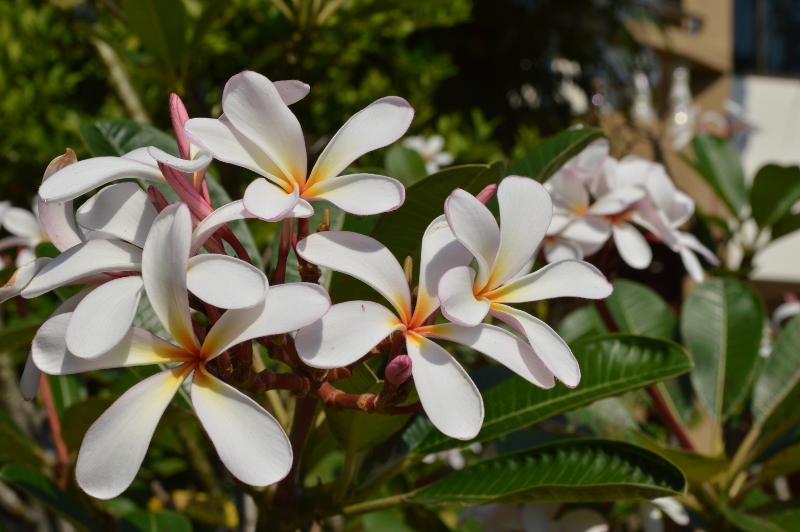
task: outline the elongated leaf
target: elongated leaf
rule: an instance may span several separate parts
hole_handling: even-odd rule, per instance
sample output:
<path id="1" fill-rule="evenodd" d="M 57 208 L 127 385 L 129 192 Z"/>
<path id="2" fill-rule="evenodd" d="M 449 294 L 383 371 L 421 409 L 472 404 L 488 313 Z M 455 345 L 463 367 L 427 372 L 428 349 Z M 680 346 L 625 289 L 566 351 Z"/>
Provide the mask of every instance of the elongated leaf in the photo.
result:
<path id="1" fill-rule="evenodd" d="M 692 362 L 684 349 L 670 341 L 623 334 L 613 334 L 580 341 L 571 346 L 583 372 L 581 382 L 574 390 L 558 384 L 551 390 L 543 390 L 515 375 L 483 393 L 485 412 L 483 427 L 474 441 L 486 441 L 531 425 L 556 414 L 567 411 L 603 398 L 619 394 L 688 372 L 692 367 Z M 465 446 L 471 443 L 448 438 L 433 428 L 427 418 L 419 416 L 408 428 L 402 437 L 412 453 L 425 454 Z"/>
<path id="2" fill-rule="evenodd" d="M 571 312 L 561 320 L 557 328 L 558 333 L 569 345 L 579 340 L 609 332 L 599 313 L 594 305 L 586 305 Z"/>
<path id="3" fill-rule="evenodd" d="M 728 522 L 732 524 L 740 530 L 747 532 L 790 532 L 791 529 L 787 529 L 760 516 L 757 516 L 723 506 L 722 508 L 723 514 Z"/>
<path id="4" fill-rule="evenodd" d="M 85 123 L 80 125 L 80 132 L 83 141 L 92 156 L 120 156 L 140 147 L 154 146 L 174 156 L 178 156 L 176 141 L 169 135 L 154 127 L 129 120 L 121 119 L 108 119 L 89 124 Z"/>
<path id="5" fill-rule="evenodd" d="M 765 483 L 781 476 L 787 476 L 797 471 L 800 471 L 800 444 L 796 444 L 781 451 L 767 461 L 763 466 L 759 474 L 760 480 Z"/>
<path id="6" fill-rule="evenodd" d="M 797 528 L 797 524 L 800 523 L 800 501 L 797 498 L 786 501 L 777 501 L 758 508 L 752 514 L 764 521 L 766 521 L 786 532 L 794 532 Z"/>
<path id="7" fill-rule="evenodd" d="M 187 17 L 186 10 L 181 0 L 127 0 L 124 5 L 124 11 L 130 27 L 139 37 L 145 50 L 159 58 L 171 72 L 180 67 L 183 60 L 186 48 L 186 29 Z"/>
<path id="8" fill-rule="evenodd" d="M 686 476 L 689 482 L 698 484 L 716 477 L 726 471 L 728 464 L 728 460 L 724 455 L 718 456 L 708 456 L 695 452 L 664 446 L 643 432 L 637 432 L 633 441 L 645 448 L 662 456 L 680 468 Z"/>
<path id="9" fill-rule="evenodd" d="M 592 142 L 604 136 L 602 130 L 594 128 L 585 128 L 577 130 L 566 131 L 549 138 L 535 147 L 523 157 L 513 163 L 508 171 L 508 175 L 519 175 L 531 177 L 540 182 L 545 181 L 570 159 L 579 153 Z"/>
<path id="10" fill-rule="evenodd" d="M 674 340 L 677 323 L 677 319 L 665 301 L 654 291 L 645 285 L 624 279 L 616 279 L 612 282 L 614 289 L 613 293 L 604 301 L 620 331 Z"/>
<path id="11" fill-rule="evenodd" d="M 125 514 L 119 524 L 119 532 L 162 532 L 166 531 L 173 532 L 191 532 L 192 528 L 191 523 L 187 518 L 177 513 L 169 511 L 149 512 L 142 510 L 135 510 Z"/>
<path id="12" fill-rule="evenodd" d="M 701 175 L 717 193 L 726 204 L 734 215 L 738 216 L 747 202 L 747 196 L 744 173 L 737 152 L 727 140 L 718 137 L 707 135 L 698 135 L 693 138 L 692 143 L 697 158 L 695 167 Z"/>
<path id="13" fill-rule="evenodd" d="M 18 348 L 29 346 L 39 328 L 44 322 L 44 320 L 35 320 L 24 323 L 4 328 L 0 331 L 0 343 L 1 349 L 5 352 L 10 352 Z"/>
<path id="14" fill-rule="evenodd" d="M 740 281 L 731 279 L 712 279 L 696 287 L 686 299 L 681 316 L 681 331 L 684 342 L 691 353 L 697 368 L 690 374 L 695 391 L 713 419 L 720 421 L 726 418 L 742 406 L 750 392 L 754 378 L 763 329 L 764 309 L 759 296 L 747 285 Z"/>
<path id="15" fill-rule="evenodd" d="M 563 440 L 520 452 L 488 460 L 456 472 L 417 491 L 408 498 L 409 502 L 466 506 L 494 503 L 563 502 L 596 502 L 654 498 L 682 494 L 686 488 L 686 480 L 678 468 L 658 455 L 635 445 L 617 441 L 597 439 L 579 439 L 575 440 Z"/>
<path id="16" fill-rule="evenodd" d="M 0 441 L 2 441 L 2 445 L 0 445 L 0 464 L 14 463 L 26 465 L 37 469 L 43 465 L 44 460 L 37 448 L 26 438 L 11 426 L 4 424 L 0 424 Z"/>
<path id="17" fill-rule="evenodd" d="M 771 235 L 773 240 L 777 239 L 800 229 L 800 213 L 796 213 L 794 214 L 785 214 L 783 217 L 776 221 L 772 229 L 772 233 Z"/>
<path id="18" fill-rule="evenodd" d="M 385 156 L 384 164 L 389 176 L 399 180 L 407 187 L 424 178 L 427 174 L 425 163 L 420 155 L 415 151 L 400 145 L 395 145 L 388 149 Z"/>
<path id="19" fill-rule="evenodd" d="M 771 226 L 785 215 L 789 210 L 800 198 L 800 167 L 796 166 L 785 167 L 773 164 L 769 164 L 759 169 L 754 179 L 750 193 L 750 201 L 753 217 L 760 227 Z"/>

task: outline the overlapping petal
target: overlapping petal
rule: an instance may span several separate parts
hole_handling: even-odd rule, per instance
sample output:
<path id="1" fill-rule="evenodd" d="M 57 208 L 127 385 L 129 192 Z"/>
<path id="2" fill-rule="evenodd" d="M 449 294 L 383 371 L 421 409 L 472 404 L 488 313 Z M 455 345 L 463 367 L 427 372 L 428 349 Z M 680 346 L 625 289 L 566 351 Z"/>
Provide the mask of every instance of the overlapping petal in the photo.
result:
<path id="1" fill-rule="evenodd" d="M 593 266 L 585 262 L 577 260 L 566 260 L 550 264 L 534 272 L 514 280 L 499 288 L 485 295 L 493 302 L 506 303 L 514 303 L 529 302 L 562 297 L 579 297 L 589 299 L 601 299 L 609 296 L 613 289 L 603 274 Z"/>
<path id="2" fill-rule="evenodd" d="M 100 232 L 142 247 L 152 224 L 158 214 L 146 194 L 137 184 L 130 182 L 111 185 L 102 189 L 88 200 L 77 210 L 76 217 L 78 224 L 87 229 Z"/>
<path id="3" fill-rule="evenodd" d="M 371 174 L 351 174 L 327 179 L 312 185 L 303 192 L 303 197 L 308 200 L 316 199 L 329 201 L 346 212 L 358 215 L 371 215 L 394 210 L 401 206 L 405 198 L 405 189 L 399 181 L 389 177 Z"/>
<path id="4" fill-rule="evenodd" d="M 474 275 L 474 270 L 468 266 L 462 266 L 452 269 L 443 275 L 439 283 L 438 292 L 442 312 L 449 320 L 464 326 L 475 326 L 485 318 L 489 311 L 490 304 L 489 300 L 482 296 L 476 297 L 473 293 L 472 287 Z"/>
<path id="5" fill-rule="evenodd" d="M 310 89 L 309 85 L 298 80 L 282 80 L 280 81 L 275 81 L 274 85 L 283 102 L 287 105 L 291 105 L 304 98 L 309 93 Z"/>
<path id="6" fill-rule="evenodd" d="M 34 277 L 50 263 L 53 259 L 46 257 L 41 257 L 18 268 L 12 275 L 5 285 L 0 288 L 0 303 L 17 296 L 26 288 Z"/>
<path id="7" fill-rule="evenodd" d="M 612 225 L 612 232 L 617 249 L 624 261 L 633 268 L 638 269 L 644 269 L 648 267 L 652 260 L 652 250 L 643 235 L 632 225 L 625 222 L 620 222 Z"/>
<path id="8" fill-rule="evenodd" d="M 147 147 L 148 155 L 157 161 L 183 173 L 196 173 L 206 168 L 212 161 L 212 154 L 206 150 L 201 150 L 195 154 L 192 159 L 185 159 L 173 156 L 154 146 Z"/>
<path id="9" fill-rule="evenodd" d="M 262 271 L 243 261 L 226 255 L 205 254 L 191 257 L 188 264 L 187 281 L 188 290 L 202 300 L 219 308 L 232 309 L 253 307 L 261 302 L 266 295 L 268 285 L 266 277 Z"/>
<path id="10" fill-rule="evenodd" d="M 489 210 L 476 198 L 464 190 L 456 189 L 447 199 L 445 203 L 445 213 L 451 230 L 456 237 L 474 256 L 478 264 L 478 270 L 475 282 L 475 287 L 478 291 L 483 288 L 489 280 L 490 270 L 497 254 L 500 244 L 500 231 L 496 221 Z"/>
<path id="11" fill-rule="evenodd" d="M 300 198 L 299 186 L 295 183 L 291 192 L 287 192 L 278 186 L 270 183 L 265 179 L 259 178 L 250 183 L 245 192 L 243 199 L 243 205 L 249 212 L 257 217 L 266 221 L 277 221 L 286 217 L 296 206 Z"/>

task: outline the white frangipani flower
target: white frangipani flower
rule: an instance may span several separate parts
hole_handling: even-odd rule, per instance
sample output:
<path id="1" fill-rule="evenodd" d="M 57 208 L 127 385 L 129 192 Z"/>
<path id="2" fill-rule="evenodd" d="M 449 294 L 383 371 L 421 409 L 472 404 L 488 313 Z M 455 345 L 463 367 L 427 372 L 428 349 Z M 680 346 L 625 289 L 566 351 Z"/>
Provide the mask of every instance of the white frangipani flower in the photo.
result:
<path id="1" fill-rule="evenodd" d="M 314 368 L 333 368 L 346 366 L 358 360 L 394 331 L 403 333 L 415 385 L 423 407 L 431 421 L 440 431 L 453 438 L 468 440 L 477 434 L 482 424 L 484 411 L 481 395 L 469 376 L 450 353 L 428 338 L 436 338 L 460 343 L 493 358 L 533 384 L 547 389 L 554 386 L 553 375 L 538 358 L 531 347 L 506 330 L 489 324 L 466 327 L 452 323 L 428 325 L 428 319 L 438 309 L 437 286 L 443 274 L 453 268 L 468 264 L 471 259 L 470 253 L 453 236 L 443 215 L 429 225 L 423 236 L 420 265 L 420 277 L 416 304 L 412 307 L 411 292 L 403 269 L 389 250 L 374 239 L 357 233 L 343 232 L 315 233 L 297 244 L 298 255 L 307 261 L 355 277 L 372 287 L 390 302 L 394 312 L 379 304 L 367 301 L 353 301 L 337 304 L 319 321 L 300 330 L 296 337 L 296 347 L 303 361 Z"/>
<path id="2" fill-rule="evenodd" d="M 529 302 L 558 297 L 579 297 L 601 300 L 611 294 L 612 288 L 604 276 L 592 265 L 578 260 L 567 260 L 551 264 L 533 273 L 516 277 L 534 255 L 550 223 L 552 208 L 550 196 L 543 186 L 530 178 L 511 176 L 501 182 L 497 191 L 501 222 L 499 226 L 488 208 L 469 193 L 457 188 L 445 202 L 446 216 L 453 234 L 476 257 L 478 272 L 465 265 L 451 269 L 440 279 L 438 291 L 443 314 L 453 322 L 469 327 L 476 326 L 489 314 L 509 324 L 527 337 L 534 351 L 548 369 L 567 386 L 576 387 L 580 380 L 580 368 L 568 345 L 548 325 L 527 313 L 508 306 L 509 303 Z"/>
<path id="3" fill-rule="evenodd" d="M 782 322 L 800 313 L 800 302 L 796 296 L 792 293 L 788 293 L 784 296 L 785 302 L 777 307 L 773 313 L 771 319 L 772 328 L 778 332 L 781 328 Z"/>
<path id="4" fill-rule="evenodd" d="M 226 85 L 222 100 L 224 114 L 218 119 L 189 119 L 183 127 L 188 139 L 210 151 L 218 160 L 246 168 L 262 176 L 249 185 L 244 196 L 244 207 L 255 216 L 268 221 L 276 221 L 288 216 L 307 217 L 314 213 L 309 201 L 327 200 L 349 213 L 367 215 L 393 210 L 404 202 L 404 188 L 399 182 L 388 177 L 370 174 L 340 175 L 354 160 L 364 154 L 392 143 L 405 133 L 413 117 L 414 111 L 404 99 L 396 97 L 381 98 L 353 116 L 336 134 L 323 151 L 312 170 L 308 173 L 306 146 L 300 124 L 281 97 L 275 84 L 260 74 L 246 71 L 232 77 Z"/>
<path id="5" fill-rule="evenodd" d="M 689 516 L 685 509 L 678 500 L 672 497 L 663 497 L 639 503 L 639 513 L 642 520 L 642 524 L 644 532 L 663 532 L 665 528 L 663 521 L 663 515 L 666 514 L 678 525 L 685 526 L 689 524 L 690 520 Z"/>
<path id="6" fill-rule="evenodd" d="M 436 134 L 429 137 L 415 136 L 408 137 L 403 140 L 403 146 L 413 150 L 419 154 L 425 163 L 426 173 L 432 174 L 438 171 L 441 167 L 451 165 L 455 159 L 452 154 L 443 150 L 445 141 L 441 135 Z"/>
<path id="7" fill-rule="evenodd" d="M 136 475 L 160 417 L 183 382 L 192 374 L 191 396 L 194 409 L 227 468 L 241 481 L 251 485 L 264 486 L 278 481 L 288 473 L 292 462 L 291 444 L 279 423 L 255 401 L 214 377 L 204 365 L 235 344 L 262 336 L 280 334 L 295 330 L 321 317 L 330 307 L 329 297 L 320 286 L 302 283 L 272 287 L 259 304 L 250 308 L 227 311 L 214 325 L 203 342 L 199 341 L 192 327 L 187 291 L 187 275 L 191 237 L 191 217 L 186 205 L 176 204 L 166 208 L 154 221 L 142 253 L 142 278 L 153 309 L 166 330 L 179 345 L 174 345 L 142 329 L 130 328 L 122 341 L 105 354 L 92 359 L 76 357 L 67 346 L 68 323 L 75 317 L 72 312 L 53 317 L 41 327 L 32 344 L 33 361 L 45 373 L 61 375 L 108 368 L 153 364 L 177 364 L 142 381 L 123 394 L 91 427 L 84 438 L 78 457 L 76 473 L 78 483 L 90 495 L 103 499 L 115 497 L 128 487 Z"/>

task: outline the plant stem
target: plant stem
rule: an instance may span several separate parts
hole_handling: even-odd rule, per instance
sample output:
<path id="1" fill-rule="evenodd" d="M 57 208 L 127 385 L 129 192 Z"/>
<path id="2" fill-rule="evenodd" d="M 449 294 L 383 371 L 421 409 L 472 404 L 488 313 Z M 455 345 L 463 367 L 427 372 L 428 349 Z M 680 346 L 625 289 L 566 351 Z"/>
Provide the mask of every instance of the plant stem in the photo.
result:
<path id="1" fill-rule="evenodd" d="M 402 494 L 355 504 L 342 508 L 342 514 L 345 516 L 351 516 L 400 506 L 406 503 L 406 497 L 410 494 Z"/>
<path id="2" fill-rule="evenodd" d="M 378 489 L 411 465 L 415 461 L 410 456 L 406 455 L 388 466 L 371 478 L 367 479 L 357 492 L 356 499 L 363 499 L 367 498 Z"/>
<path id="3" fill-rule="evenodd" d="M 287 262 L 289 251 L 292 247 L 294 219 L 287 218 L 282 221 L 278 251 L 278 257 L 274 274 L 270 284 L 274 285 L 283 284 L 285 280 Z"/>
<path id="4" fill-rule="evenodd" d="M 58 484 L 62 489 L 66 488 L 69 474 L 69 452 L 63 439 L 61 433 L 61 426 L 55 406 L 52 393 L 47 376 L 42 373 L 40 381 L 40 391 L 47 415 L 49 425 L 52 435 L 57 457 L 57 462 L 55 469 Z"/>
<path id="5" fill-rule="evenodd" d="M 692 451 L 696 451 L 695 446 L 682 423 L 677 418 L 672 410 L 669 406 L 659 390 L 655 385 L 646 386 L 646 391 L 651 398 L 664 423 L 676 437 L 683 448 Z"/>
<path id="6" fill-rule="evenodd" d="M 274 498 L 273 506 L 280 511 L 286 520 L 293 519 L 297 511 L 298 499 L 296 488 L 299 478 L 302 453 L 308 434 L 313 424 L 318 398 L 310 396 L 306 396 L 297 399 L 294 414 L 293 421 L 289 436 L 294 457 L 290 471 L 286 477 L 278 483 Z"/>

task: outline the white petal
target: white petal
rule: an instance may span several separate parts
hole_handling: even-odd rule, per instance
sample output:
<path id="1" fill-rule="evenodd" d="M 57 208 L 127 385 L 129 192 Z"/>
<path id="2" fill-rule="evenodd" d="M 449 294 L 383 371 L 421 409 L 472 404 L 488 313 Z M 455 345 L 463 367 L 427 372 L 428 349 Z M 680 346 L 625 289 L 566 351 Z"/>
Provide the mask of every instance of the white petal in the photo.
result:
<path id="1" fill-rule="evenodd" d="M 515 280 L 496 290 L 485 295 L 493 302 L 515 303 L 536 301 L 561 297 L 579 297 L 589 299 L 601 299 L 609 296 L 614 289 L 601 272 L 591 264 L 576 260 L 565 260 L 550 264 L 532 273 Z"/>
<path id="2" fill-rule="evenodd" d="M 36 260 L 36 255 L 32 248 L 25 247 L 18 250 L 16 259 L 15 264 L 18 268 L 23 266 L 31 262 Z"/>
<path id="3" fill-rule="evenodd" d="M 358 215 L 371 215 L 394 210 L 401 206 L 405 198 L 405 190 L 402 184 L 398 181 L 389 177 L 371 174 L 351 174 L 323 180 L 315 184 L 303 192 L 303 197 L 308 200 L 320 199 L 329 201 L 346 212 Z"/>
<path id="4" fill-rule="evenodd" d="M 548 263 L 552 263 L 570 259 L 583 260 L 583 252 L 580 246 L 565 239 L 557 237 L 550 241 L 546 241 L 544 245 L 544 255 Z"/>
<path id="5" fill-rule="evenodd" d="M 679 501 L 673 497 L 662 497 L 650 501 L 650 503 L 658 507 L 672 519 L 676 524 L 685 526 L 688 525 L 690 520 L 687 511 Z"/>
<path id="6" fill-rule="evenodd" d="M 392 312 L 383 306 L 376 303 L 365 301 L 351 301 L 334 305 L 320 320 L 299 330 L 295 339 L 296 348 L 302 360 L 310 366 L 320 368 L 332 368 L 346 366 L 360 359 L 391 333 L 402 328 L 402 324 Z"/>
<path id="7" fill-rule="evenodd" d="M 603 219 L 588 217 L 575 220 L 561 232 L 561 236 L 576 243 L 583 244 L 598 245 L 606 242 L 611 235 L 611 224 Z"/>
<path id="8" fill-rule="evenodd" d="M 447 351 L 430 340 L 410 332 L 406 343 L 408 353 L 412 360 L 412 372 L 415 386 L 424 409 L 434 426 L 447 436 L 462 440 L 468 440 L 474 438 L 480 430 L 484 416 L 484 409 L 481 395 L 474 383 L 466 372 Z"/>
<path id="9" fill-rule="evenodd" d="M 524 312 L 505 305 L 493 304 L 490 314 L 507 323 L 526 336 L 533 350 L 549 371 L 570 388 L 576 387 L 580 381 L 581 372 L 578 363 L 567 344 L 555 331 L 542 321 Z"/>
<path id="10" fill-rule="evenodd" d="M 637 229 L 630 224 L 623 222 L 612 225 L 614 241 L 618 251 L 625 262 L 634 269 L 644 269 L 648 267 L 652 260 L 652 251 L 647 241 Z"/>
<path id="11" fill-rule="evenodd" d="M 443 275 L 439 283 L 438 292 L 442 312 L 449 320 L 464 326 L 474 326 L 481 322 L 489 312 L 490 302 L 484 297 L 476 298 L 473 293 L 472 286 L 475 273 L 469 266 L 462 266 L 452 269 Z"/>
<path id="12" fill-rule="evenodd" d="M 534 254 L 541 241 L 544 237 L 552 218 L 552 202 L 545 188 L 533 179 L 514 176 L 508 176 L 499 184 L 497 194 L 500 210 L 500 245 L 491 272 L 487 288 L 491 289 L 501 285 L 508 280 L 522 268 Z"/>
<path id="13" fill-rule="evenodd" d="M 548 389 L 554 386 L 553 374 L 537 355 L 534 349 L 512 333 L 495 326 L 482 323 L 472 327 L 465 327 L 455 324 L 448 323 L 418 329 L 419 334 L 451 341 L 470 347 L 494 359 L 530 382 L 542 388 Z"/>
<path id="14" fill-rule="evenodd" d="M 192 329 L 187 290 L 187 273 L 192 230 L 192 222 L 188 207 L 184 204 L 178 203 L 169 206 L 160 213 L 152 225 L 146 241 L 142 255 L 142 274 L 149 302 L 167 332 L 183 347 L 189 350 L 196 349 L 199 345 Z"/>
<path id="15" fill-rule="evenodd" d="M 553 530 L 568 532 L 609 532 L 611 529 L 603 515 L 596 511 L 586 508 L 577 508 L 564 513 L 553 525 Z"/>
<path id="16" fill-rule="evenodd" d="M 67 330 L 66 345 L 71 352 L 80 358 L 94 358 L 108 352 L 126 336 L 132 324 L 143 290 L 143 282 L 141 276 L 129 276 L 107 282 L 93 290 L 76 308 Z"/>
<path id="17" fill-rule="evenodd" d="M 702 283 L 705 277 L 703 268 L 694 252 L 687 248 L 681 248 L 679 252 L 685 268 L 694 281 L 698 283 Z"/>
<path id="18" fill-rule="evenodd" d="M 792 301 L 781 304 L 777 307 L 773 313 L 771 319 L 773 329 L 780 330 L 781 323 L 788 318 L 798 314 L 800 314 L 800 301 Z"/>
<path id="19" fill-rule="evenodd" d="M 26 239 L 35 245 L 43 240 L 44 233 L 36 217 L 31 211 L 16 207 L 9 207 L 4 213 L 0 222 L 5 229 L 12 234 Z"/>
<path id="20" fill-rule="evenodd" d="M 231 221 L 243 219 L 256 218 L 244 206 L 243 200 L 238 200 L 227 204 L 217 209 L 198 224 L 193 233 L 192 238 L 192 243 L 190 251 L 190 256 L 195 254 L 211 235 L 224 225 Z"/>
<path id="21" fill-rule="evenodd" d="M 485 286 L 489 278 L 490 269 L 497 255 L 500 243 L 500 230 L 492 214 L 479 200 L 464 190 L 456 189 L 447 199 L 445 203 L 445 212 L 450 228 L 458 240 L 474 255 L 479 267 L 474 287 L 479 290 Z"/>
<path id="22" fill-rule="evenodd" d="M 288 106 L 304 98 L 310 92 L 310 86 L 298 80 L 283 80 L 281 81 L 275 81 L 274 85 L 283 102 Z"/>
<path id="23" fill-rule="evenodd" d="M 46 203 L 40 198 L 38 198 L 38 210 L 40 222 L 48 238 L 59 251 L 64 251 L 85 241 L 83 234 L 77 227 L 73 210 L 73 205 L 71 201 L 59 203 Z"/>
<path id="24" fill-rule="evenodd" d="M 584 180 L 582 175 L 577 174 L 568 168 L 563 168 L 557 172 L 547 181 L 546 186 L 552 195 L 555 202 L 556 202 L 573 212 L 579 212 L 584 210 L 588 207 L 589 201 L 589 194 L 587 190 L 587 184 Z"/>
<path id="25" fill-rule="evenodd" d="M 185 378 L 186 370 L 182 365 L 156 374 L 135 385 L 122 395 L 87 431 L 80 449 L 76 466 L 76 479 L 81 488 L 94 498 L 109 499 L 122 493 L 134 479 L 140 467 L 159 420 Z"/>
<path id="26" fill-rule="evenodd" d="M 299 329 L 314 322 L 323 316 L 330 307 L 330 300 L 326 291 L 318 285 L 307 283 L 293 283 L 269 288 L 266 298 L 263 302 L 251 308 L 228 310 L 210 330 L 202 348 L 202 354 L 206 360 L 210 360 L 231 346 L 244 341 L 259 337 L 285 333 Z"/>
<path id="27" fill-rule="evenodd" d="M 305 143 L 300 125 L 295 116 L 283 101 L 273 83 L 262 75 L 250 71 L 246 71 L 231 77 L 224 89 L 222 101 L 224 111 L 231 124 L 264 152 L 282 170 L 283 174 L 297 183 L 304 183 L 307 171 L 307 164 Z"/>
<path id="28" fill-rule="evenodd" d="M 100 232 L 132 243 L 142 248 L 152 224 L 158 214 L 146 194 L 136 183 L 128 182 L 109 186 L 102 189 L 83 204 L 76 213 L 78 224 L 87 229 Z"/>
<path id="29" fill-rule="evenodd" d="M 102 239 L 92 240 L 69 249 L 61 254 L 43 268 L 22 292 L 22 296 L 26 298 L 36 297 L 53 289 L 92 275 L 112 271 L 141 271 L 142 249 L 123 241 Z"/>
<path id="30" fill-rule="evenodd" d="M 195 154 L 192 160 L 188 160 L 173 156 L 154 146 L 149 146 L 147 149 L 150 156 L 160 163 L 184 173 L 195 173 L 200 171 L 207 167 L 212 161 L 212 156 L 210 152 L 206 150 L 202 150 Z"/>
<path id="31" fill-rule="evenodd" d="M 298 254 L 307 261 L 354 277 L 369 285 L 382 295 L 392 304 L 404 323 L 408 323 L 410 317 L 410 291 L 402 268 L 390 251 L 376 240 L 361 234 L 341 231 L 342 232 L 331 232 L 315 233 L 298 243 L 297 248 Z"/>
<path id="32" fill-rule="evenodd" d="M 314 215 L 314 210 L 310 203 L 305 200 L 300 198 L 295 206 L 290 213 L 285 216 L 285 218 L 308 218 Z"/>
<path id="33" fill-rule="evenodd" d="M 395 142 L 406 132 L 414 116 L 414 109 L 402 98 L 390 96 L 377 100 L 351 117 L 334 136 L 316 162 L 309 179 L 309 184 L 316 184 L 339 175 L 345 168 L 362 155 Z"/>
<path id="34" fill-rule="evenodd" d="M 196 413 L 227 469 L 242 482 L 254 486 L 266 486 L 282 479 L 288 474 L 292 464 L 292 449 L 288 438 L 279 423 L 262 407 L 252 399 L 217 379 L 202 369 L 194 374 L 191 389 L 192 403 Z"/>
<path id="35" fill-rule="evenodd" d="M 246 189 L 243 200 L 244 207 L 255 216 L 266 221 L 278 221 L 284 218 L 291 212 L 298 202 L 299 198 L 299 189 L 296 184 L 289 194 L 283 189 L 269 182 L 265 179 L 260 178 L 253 181 Z"/>
<path id="36" fill-rule="evenodd" d="M 620 213 L 634 203 L 644 198 L 647 195 L 644 189 L 637 187 L 628 187 L 615 190 L 597 199 L 587 211 L 590 215 L 610 215 Z"/>
<path id="37" fill-rule="evenodd" d="M 677 234 L 680 244 L 703 256 L 710 264 L 717 266 L 720 264 L 719 260 L 712 251 L 705 247 L 695 236 L 690 233 L 678 232 Z"/>
<path id="38" fill-rule="evenodd" d="M 230 309 L 253 307 L 262 301 L 266 295 L 268 284 L 264 273 L 250 264 L 236 258 L 227 255 L 205 254 L 192 257 L 189 261 L 187 279 L 187 289 L 203 301 L 219 308 Z"/>
<path id="39" fill-rule="evenodd" d="M 38 392 L 42 371 L 36 366 L 32 356 L 29 356 L 20 379 L 20 391 L 23 398 L 27 401 L 32 400 Z"/>

